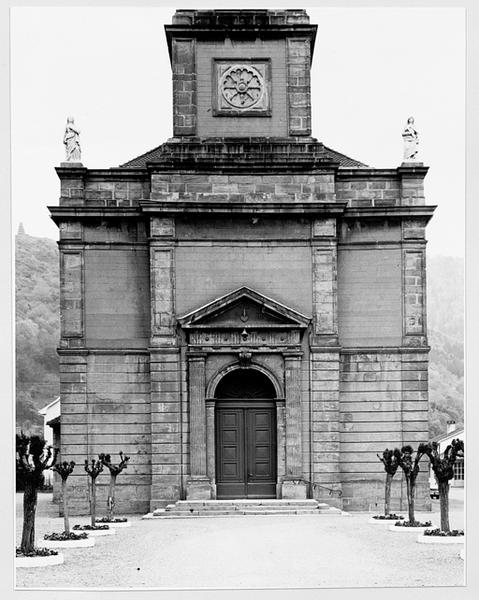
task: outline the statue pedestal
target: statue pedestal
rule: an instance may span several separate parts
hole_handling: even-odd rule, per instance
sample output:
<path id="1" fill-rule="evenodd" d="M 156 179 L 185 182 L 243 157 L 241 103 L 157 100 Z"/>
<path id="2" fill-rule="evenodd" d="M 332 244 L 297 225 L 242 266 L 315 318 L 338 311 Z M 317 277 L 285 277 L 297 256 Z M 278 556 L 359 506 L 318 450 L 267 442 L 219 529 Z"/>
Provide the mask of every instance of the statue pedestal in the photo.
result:
<path id="1" fill-rule="evenodd" d="M 407 167 L 405 168 L 416 167 L 420 167 L 424 166 L 424 163 L 419 161 L 409 160 L 405 161 L 404 160 L 401 164 L 401 167 Z"/>
<path id="2" fill-rule="evenodd" d="M 60 165 L 61 168 L 83 168 L 83 164 L 80 162 L 66 161 L 68 162 L 61 162 Z"/>

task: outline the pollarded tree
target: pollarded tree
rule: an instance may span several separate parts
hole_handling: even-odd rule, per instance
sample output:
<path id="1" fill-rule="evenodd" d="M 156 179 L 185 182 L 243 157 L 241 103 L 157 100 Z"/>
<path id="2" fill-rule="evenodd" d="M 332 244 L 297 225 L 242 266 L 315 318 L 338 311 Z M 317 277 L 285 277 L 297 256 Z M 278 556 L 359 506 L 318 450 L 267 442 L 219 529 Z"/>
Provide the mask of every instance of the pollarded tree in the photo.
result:
<path id="1" fill-rule="evenodd" d="M 44 480 L 43 472 L 55 465 L 58 452 L 58 449 L 52 449 L 41 436 L 26 436 L 22 433 L 16 436 L 16 467 L 17 477 L 22 477 L 25 485 L 23 503 L 23 529 L 20 549 L 25 556 L 35 552 L 35 520 L 38 492 Z"/>
<path id="2" fill-rule="evenodd" d="M 453 439 L 450 445 L 447 446 L 442 457 L 439 451 L 439 446 L 437 442 L 431 442 L 426 445 L 425 453 L 430 459 L 432 469 L 435 475 L 438 485 L 440 505 L 440 510 L 441 530 L 445 532 L 450 532 L 449 515 L 449 482 L 454 476 L 454 465 L 458 456 L 464 456 L 464 445 L 463 440 L 457 439 Z"/>
<path id="3" fill-rule="evenodd" d="M 383 464 L 386 475 L 385 488 L 385 492 L 384 515 L 387 517 L 390 513 L 390 506 L 391 488 L 392 480 L 399 466 L 398 460 L 396 455 L 394 451 L 387 448 L 383 451 L 382 456 L 377 455 L 379 459 Z"/>
<path id="4" fill-rule="evenodd" d="M 118 465 L 112 464 L 110 454 L 100 454 L 99 459 L 105 467 L 106 466 L 110 472 L 110 478 L 109 493 L 107 502 L 108 510 L 108 520 L 112 522 L 115 503 L 115 494 L 116 478 L 128 465 L 129 458 L 131 457 L 125 456 L 122 451 L 119 452 L 120 460 Z"/>
<path id="5" fill-rule="evenodd" d="M 398 447 L 394 449 L 394 454 L 399 465 L 403 470 L 406 480 L 409 523 L 412 525 L 416 524 L 414 512 L 414 503 L 415 489 L 417 476 L 420 470 L 419 463 L 425 452 L 426 445 L 420 443 L 416 452 L 410 445 L 403 446 L 399 451 Z"/>
<path id="6" fill-rule="evenodd" d="M 89 492 L 90 508 L 91 521 L 91 525 L 94 529 L 96 526 L 96 479 L 103 470 L 103 463 L 99 460 L 91 459 L 91 466 L 89 466 L 88 460 L 85 460 L 85 471 L 87 472 L 89 484 L 88 488 Z"/>
<path id="7" fill-rule="evenodd" d="M 61 477 L 62 481 L 62 499 L 63 505 L 64 525 L 64 529 L 65 533 L 70 534 L 69 517 L 68 508 L 67 485 L 67 480 L 70 474 L 72 473 L 75 466 L 75 461 L 67 462 L 65 461 L 61 463 L 54 466 L 53 469 L 54 471 L 58 472 Z"/>

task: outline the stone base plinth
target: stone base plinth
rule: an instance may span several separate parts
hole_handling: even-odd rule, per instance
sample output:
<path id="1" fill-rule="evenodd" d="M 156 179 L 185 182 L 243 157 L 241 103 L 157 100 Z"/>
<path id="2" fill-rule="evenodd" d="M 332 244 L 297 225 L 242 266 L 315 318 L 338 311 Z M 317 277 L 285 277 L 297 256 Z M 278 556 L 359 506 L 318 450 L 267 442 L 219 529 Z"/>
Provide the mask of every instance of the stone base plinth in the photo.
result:
<path id="1" fill-rule="evenodd" d="M 60 165 L 61 168 L 83 168 L 83 164 L 80 162 L 68 161 L 64 161 L 66 162 L 61 162 Z"/>
<path id="2" fill-rule="evenodd" d="M 303 480 L 297 479 L 293 480 L 289 480 L 283 481 L 282 486 L 282 491 L 281 493 L 282 499 L 307 499 L 307 488 L 306 484 Z"/>
<path id="3" fill-rule="evenodd" d="M 207 478 L 192 478 L 187 481 L 186 486 L 186 500 L 212 500 L 212 488 L 210 480 Z"/>

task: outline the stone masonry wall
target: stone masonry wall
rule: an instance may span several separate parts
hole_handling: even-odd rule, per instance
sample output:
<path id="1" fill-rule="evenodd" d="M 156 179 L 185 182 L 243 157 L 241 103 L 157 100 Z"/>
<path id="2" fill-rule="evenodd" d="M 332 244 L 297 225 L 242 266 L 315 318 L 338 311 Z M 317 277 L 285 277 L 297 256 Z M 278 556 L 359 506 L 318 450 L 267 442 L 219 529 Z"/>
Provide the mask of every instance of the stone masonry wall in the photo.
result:
<path id="1" fill-rule="evenodd" d="M 401 306 L 402 290 L 401 249 L 388 246 L 384 248 L 338 248 L 338 303 L 340 344 L 347 347 L 362 346 L 396 346 L 402 343 L 402 310 Z"/>
<path id="2" fill-rule="evenodd" d="M 344 510 L 383 510 L 385 473 L 382 464 L 377 457 L 386 448 L 392 448 L 410 444 L 415 448 L 428 439 L 427 375 L 426 353 L 404 354 L 400 352 L 351 352 L 341 354 L 340 381 L 340 460 Z M 405 510 L 407 506 L 405 487 L 401 472 L 398 472 L 393 481 L 391 510 Z M 427 461 L 422 461 L 422 472 L 418 479 L 417 508 L 427 508 L 430 504 L 427 493 Z"/>
<path id="3" fill-rule="evenodd" d="M 98 458 L 99 453 L 111 453 L 114 462 L 119 462 L 118 453 L 121 450 L 130 457 L 129 466 L 117 479 L 116 512 L 146 512 L 149 508 L 151 476 L 150 437 L 150 405 L 149 356 L 144 353 L 133 354 L 125 352 L 111 353 L 106 352 L 75 355 L 61 354 L 61 392 L 62 460 L 73 460 L 78 464 L 69 480 L 70 498 L 70 507 L 72 514 L 83 514 L 88 511 L 87 476 L 83 469 L 84 459 Z M 98 515 L 105 514 L 109 479 L 109 473 L 106 469 L 97 479 Z"/>
<path id="4" fill-rule="evenodd" d="M 235 43 L 227 39 L 223 41 L 209 42 L 197 42 L 197 112 L 198 116 L 197 135 L 201 136 L 222 137 L 246 137 L 250 136 L 279 137 L 288 135 L 287 75 L 286 70 L 285 45 L 284 40 L 275 40 Z M 212 74 L 213 60 L 222 58 L 243 60 L 251 57 L 267 59 L 271 57 L 271 75 L 272 85 L 270 94 L 271 110 L 271 117 L 255 116 L 228 117 L 214 116 L 212 111 L 214 90 L 212 83 L 214 79 Z"/>
<path id="5" fill-rule="evenodd" d="M 226 175 L 159 173 L 152 173 L 150 200 L 167 201 L 202 201 L 259 202 L 283 201 L 288 202 L 309 202 L 314 201 L 333 202 L 335 197 L 334 172 L 323 172 L 315 174 L 254 175 Z"/>
<path id="6" fill-rule="evenodd" d="M 75 169 L 62 169 L 67 173 L 61 177 L 61 187 L 60 206 L 94 206 L 117 207 L 126 207 L 138 205 L 139 201 L 148 198 L 150 193 L 149 180 L 142 175 L 132 175 L 125 172 L 117 172 L 116 176 L 104 169 L 97 177 L 92 171 L 85 168 Z"/>
<path id="7" fill-rule="evenodd" d="M 147 248 L 139 246 L 131 247 L 117 247 L 111 246 L 100 248 L 96 246 L 85 250 L 85 283 L 87 291 L 85 298 L 86 342 L 88 346 L 93 348 L 116 347 L 147 347 L 149 338 L 149 273 Z"/>

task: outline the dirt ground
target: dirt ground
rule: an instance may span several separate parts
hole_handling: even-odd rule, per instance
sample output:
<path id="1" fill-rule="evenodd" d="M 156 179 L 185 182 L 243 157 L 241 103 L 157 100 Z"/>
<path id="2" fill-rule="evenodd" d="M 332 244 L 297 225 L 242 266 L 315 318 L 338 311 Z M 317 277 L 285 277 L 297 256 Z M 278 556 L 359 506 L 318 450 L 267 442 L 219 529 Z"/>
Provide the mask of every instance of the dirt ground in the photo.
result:
<path id="1" fill-rule="evenodd" d="M 36 569 L 17 568 L 16 588 L 138 588 L 201 589 L 224 588 L 314 588 L 424 586 L 464 586 L 464 561 L 458 556 L 463 545 L 440 546 L 417 544 L 417 533 L 404 534 L 389 532 L 386 527 L 367 523 L 370 515 L 365 513 L 353 513 L 349 516 L 255 516 L 161 520 L 141 520 L 139 515 L 130 516 L 131 528 L 117 530 L 116 535 L 97 539 L 93 548 L 63 550 L 65 561 L 63 565 Z M 41 494 L 39 500 L 36 534 L 38 546 L 45 532 L 62 531 L 63 519 L 57 517 L 57 507 L 51 503 L 51 495 Z M 463 490 L 452 489 L 451 494 L 451 527 L 463 528 Z M 433 520 L 433 525 L 439 525 L 438 501 L 433 501 L 433 513 L 417 513 L 417 518 Z M 21 496 L 17 494 L 17 540 L 21 533 Z M 72 517 L 71 524 L 89 522 L 87 517 Z"/>

